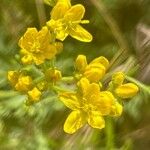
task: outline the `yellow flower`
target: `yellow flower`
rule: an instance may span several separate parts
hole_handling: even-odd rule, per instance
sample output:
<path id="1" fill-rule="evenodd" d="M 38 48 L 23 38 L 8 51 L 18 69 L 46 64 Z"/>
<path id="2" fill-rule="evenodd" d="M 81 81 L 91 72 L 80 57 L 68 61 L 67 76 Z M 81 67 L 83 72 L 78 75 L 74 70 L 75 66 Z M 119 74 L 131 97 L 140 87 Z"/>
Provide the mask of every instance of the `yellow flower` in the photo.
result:
<path id="1" fill-rule="evenodd" d="M 50 59 L 54 57 L 56 55 L 57 51 L 55 45 L 51 44 L 50 43 L 51 39 L 51 35 L 47 28 L 48 27 L 44 27 L 38 32 L 36 28 L 28 28 L 24 35 L 19 41 L 19 45 L 21 48 L 21 53 L 23 56 L 23 58 L 21 59 L 24 64 L 31 64 L 33 62 L 38 65 L 44 62 L 46 58 L 47 59 Z"/>
<path id="2" fill-rule="evenodd" d="M 60 70 L 50 68 L 50 69 L 47 70 L 45 74 L 47 80 L 49 81 L 56 82 L 60 80 L 62 78 L 61 71 L 58 71 Z"/>
<path id="3" fill-rule="evenodd" d="M 17 71 L 8 71 L 7 77 L 10 82 L 12 85 L 13 86 L 15 86 L 16 82 L 17 83 L 19 75 L 19 72 Z"/>
<path id="4" fill-rule="evenodd" d="M 75 66 L 76 70 L 78 70 L 81 74 L 92 82 L 97 82 L 101 79 L 102 79 L 105 74 L 107 67 L 108 69 L 109 64 L 108 60 L 105 57 L 101 56 L 97 58 L 96 58 L 91 62 L 88 64 L 87 63 L 86 56 L 82 55 L 78 55 L 78 56 L 75 62 Z"/>
<path id="5" fill-rule="evenodd" d="M 14 88 L 18 91 L 22 92 L 26 92 L 32 88 L 32 78 L 30 76 L 26 76 L 21 73 L 22 72 L 16 71 L 9 71 L 8 74 L 8 79 Z"/>
<path id="6" fill-rule="evenodd" d="M 115 90 L 116 95 L 122 98 L 131 98 L 137 94 L 139 90 L 138 86 L 132 83 L 129 83 L 123 84 L 125 77 L 124 73 L 122 72 L 119 72 L 115 73 L 112 77 L 112 83 L 114 87 L 114 92 Z"/>
<path id="7" fill-rule="evenodd" d="M 35 87 L 30 91 L 28 91 L 28 100 L 32 102 L 38 102 L 39 101 L 42 94 L 39 90 L 39 89 Z"/>
<path id="8" fill-rule="evenodd" d="M 80 23 L 82 24 L 89 23 L 89 21 L 87 20 L 82 20 L 83 17 L 85 12 L 85 9 L 83 5 L 79 4 L 72 6 L 71 7 L 70 1 L 63 0 L 59 0 L 52 10 L 51 15 L 51 20 L 47 22 L 47 25 L 50 29 L 56 36 L 56 38 L 62 41 L 69 35 L 74 38 L 81 41 L 86 42 L 90 42 L 92 39 L 92 35 L 81 26 L 80 27 Z"/>
<path id="9" fill-rule="evenodd" d="M 21 92 L 25 92 L 29 90 L 30 90 L 30 89 L 32 86 L 32 78 L 29 76 L 19 76 L 17 83 L 16 82 L 15 88 L 16 90 Z"/>
<path id="10" fill-rule="evenodd" d="M 61 93 L 59 96 L 60 100 L 69 108 L 72 110 L 72 111 L 66 120 L 65 124 L 64 125 L 64 131 L 70 134 L 74 133 L 88 122 L 88 123 L 91 127 L 101 129 L 105 127 L 105 122 L 103 116 L 108 115 L 116 116 L 117 112 L 118 114 L 118 109 L 113 108 L 118 104 L 115 99 L 111 92 L 107 91 L 104 91 L 100 92 L 100 89 L 98 84 L 94 83 L 89 83 L 88 79 L 84 78 L 83 78 L 77 83 L 78 88 L 77 92 L 71 92 L 73 93 L 67 92 Z"/>

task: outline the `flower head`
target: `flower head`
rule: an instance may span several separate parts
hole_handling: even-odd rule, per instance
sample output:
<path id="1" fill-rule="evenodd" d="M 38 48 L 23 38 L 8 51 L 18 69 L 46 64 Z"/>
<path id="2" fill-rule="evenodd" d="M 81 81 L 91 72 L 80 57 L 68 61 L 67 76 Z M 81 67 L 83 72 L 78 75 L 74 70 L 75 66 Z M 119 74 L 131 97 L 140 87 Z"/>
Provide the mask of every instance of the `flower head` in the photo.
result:
<path id="1" fill-rule="evenodd" d="M 50 44 L 51 38 L 52 38 L 50 33 L 47 28 L 48 27 L 44 27 L 38 32 L 36 28 L 28 28 L 24 35 L 19 41 L 19 45 L 21 48 L 21 54 L 23 55 L 22 60 L 23 64 L 31 64 L 33 62 L 38 65 L 44 62 L 45 59 L 50 59 L 54 57 L 56 55 L 57 51 L 57 50 L 54 44 Z"/>
<path id="2" fill-rule="evenodd" d="M 109 63 L 107 59 L 105 57 L 101 56 L 97 58 L 96 58 L 88 64 L 87 63 L 86 56 L 82 55 L 78 55 L 78 56 L 75 62 L 75 67 L 78 72 L 79 70 L 80 75 L 81 73 L 83 77 L 85 77 L 92 82 L 97 82 L 101 79 L 102 79 L 105 74 L 106 70 L 107 70 Z"/>
<path id="3" fill-rule="evenodd" d="M 8 79 L 14 88 L 18 91 L 22 92 L 26 92 L 32 88 L 32 78 L 29 76 L 27 76 L 22 73 L 18 71 L 9 71 L 8 74 Z"/>
<path id="4" fill-rule="evenodd" d="M 79 25 L 82 24 L 89 23 L 89 21 L 87 20 L 82 20 L 83 17 L 85 12 L 85 9 L 83 5 L 79 4 L 72 6 L 69 0 L 59 0 L 52 10 L 51 15 L 51 20 L 47 22 L 47 25 L 50 29 L 56 36 L 56 38 L 62 41 L 69 35 L 74 38 L 81 41 L 86 42 L 90 42 L 92 39 L 92 35 L 81 26 Z"/>
<path id="5" fill-rule="evenodd" d="M 32 102 L 38 102 L 39 101 L 42 94 L 38 88 L 36 87 L 35 86 L 32 90 L 28 91 L 28 100 Z"/>
<path id="6" fill-rule="evenodd" d="M 71 113 L 68 117 L 64 125 L 64 131 L 71 134 L 75 132 L 80 128 L 86 124 L 88 121 L 88 123 L 91 127 L 101 129 L 105 127 L 105 122 L 103 116 L 109 115 L 116 116 L 118 116 L 115 114 L 121 115 L 122 111 L 121 108 L 119 108 L 119 112 L 117 104 L 120 107 L 122 107 L 116 100 L 112 94 L 112 93 L 108 91 L 104 91 L 100 92 L 100 89 L 98 84 L 94 83 L 90 83 L 87 78 L 83 78 L 77 83 L 78 88 L 77 92 L 73 93 L 66 92 L 59 95 L 60 100 L 69 108 L 73 111 Z"/>
<path id="7" fill-rule="evenodd" d="M 46 79 L 49 81 L 56 82 L 60 80 L 62 78 L 61 71 L 58 71 L 60 70 L 50 68 L 50 69 L 47 70 L 45 74 Z"/>

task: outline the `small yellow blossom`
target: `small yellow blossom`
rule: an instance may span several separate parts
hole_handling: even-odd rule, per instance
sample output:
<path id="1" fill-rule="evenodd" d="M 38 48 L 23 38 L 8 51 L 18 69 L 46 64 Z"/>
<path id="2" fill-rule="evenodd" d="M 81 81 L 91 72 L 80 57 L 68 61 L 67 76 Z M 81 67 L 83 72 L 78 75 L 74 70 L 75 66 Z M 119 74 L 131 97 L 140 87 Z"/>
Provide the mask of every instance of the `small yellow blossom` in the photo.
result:
<path id="1" fill-rule="evenodd" d="M 75 67 L 77 71 L 83 75 L 83 77 L 85 77 L 91 81 L 92 82 L 97 82 L 101 79 L 102 79 L 105 74 L 107 67 L 108 69 L 109 64 L 108 60 L 105 57 L 101 56 L 97 58 L 96 58 L 91 62 L 88 64 L 87 63 L 86 56 L 82 55 L 78 55 L 78 56 L 75 62 Z"/>
<path id="2" fill-rule="evenodd" d="M 9 71 L 8 74 L 8 79 L 14 88 L 18 91 L 22 92 L 26 92 L 32 88 L 32 78 L 30 76 L 26 76 L 21 73 L 22 72 L 16 71 Z"/>
<path id="3" fill-rule="evenodd" d="M 47 22 L 47 25 L 50 29 L 56 36 L 56 38 L 62 41 L 69 35 L 74 38 L 81 41 L 86 42 L 90 42 L 92 39 L 92 35 L 81 26 L 80 27 L 80 23 L 82 24 L 89 23 L 89 21 L 87 20 L 82 20 L 83 17 L 85 12 L 85 9 L 83 5 L 79 4 L 72 6 L 71 5 L 70 1 L 64 0 L 59 0 L 52 10 L 51 15 L 51 20 Z"/>
<path id="4" fill-rule="evenodd" d="M 51 68 L 47 70 L 45 74 L 47 80 L 49 81 L 56 82 L 60 80 L 62 78 L 61 71 L 60 71 L 56 69 Z"/>
<path id="5" fill-rule="evenodd" d="M 64 125 L 64 131 L 70 134 L 74 133 L 88 122 L 88 123 L 91 127 L 101 129 L 105 127 L 105 122 L 103 116 L 109 115 L 116 116 L 118 116 L 116 114 L 122 115 L 121 114 L 121 107 L 118 111 L 118 103 L 110 91 L 101 91 L 100 93 L 100 88 L 98 84 L 94 83 L 90 83 L 87 78 L 83 78 L 77 83 L 78 88 L 77 92 L 65 92 L 60 94 L 59 97 L 62 102 L 69 108 L 72 110 L 72 111 L 66 120 L 66 121 Z"/>
<path id="6" fill-rule="evenodd" d="M 21 92 L 25 92 L 31 89 L 32 85 L 32 78 L 29 76 L 19 76 L 18 80 L 15 86 L 15 88 L 16 90 Z"/>
<path id="7" fill-rule="evenodd" d="M 42 94 L 38 89 L 39 88 L 34 87 L 31 91 L 28 91 L 28 97 L 29 99 L 28 100 L 32 102 L 38 102 L 39 101 Z"/>
<path id="8" fill-rule="evenodd" d="M 7 77 L 10 82 L 12 85 L 13 86 L 15 86 L 16 82 L 17 83 L 19 75 L 19 72 L 17 71 L 8 71 Z"/>
<path id="9" fill-rule="evenodd" d="M 125 77 L 124 73 L 122 72 L 116 72 L 112 77 L 112 82 L 111 82 L 114 87 L 113 86 L 114 90 L 114 91 L 118 97 L 119 96 L 121 98 L 131 98 L 137 94 L 139 90 L 138 86 L 132 83 L 129 83 L 123 84 Z"/>
<path id="10" fill-rule="evenodd" d="M 23 54 L 23 55 L 22 59 L 21 59 L 24 64 L 31 64 L 33 62 L 38 65 L 44 62 L 46 60 L 44 59 L 49 59 L 53 58 L 56 54 L 57 52 L 56 47 L 52 44 L 50 44 L 51 39 L 51 35 L 47 28 L 48 27 L 44 27 L 38 32 L 36 28 L 28 28 L 24 35 L 19 41 L 19 45 L 21 48 L 21 54 Z"/>

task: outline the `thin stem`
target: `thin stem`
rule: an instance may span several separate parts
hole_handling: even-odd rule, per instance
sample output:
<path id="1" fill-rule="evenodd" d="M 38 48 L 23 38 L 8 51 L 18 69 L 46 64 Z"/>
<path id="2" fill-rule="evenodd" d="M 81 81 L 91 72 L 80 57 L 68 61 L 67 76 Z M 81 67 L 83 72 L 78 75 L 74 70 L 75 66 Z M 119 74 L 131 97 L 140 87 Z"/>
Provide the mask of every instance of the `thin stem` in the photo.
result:
<path id="1" fill-rule="evenodd" d="M 41 28 L 46 22 L 46 17 L 45 12 L 44 5 L 42 0 L 35 0 L 37 10 L 39 21 Z"/>
<path id="2" fill-rule="evenodd" d="M 44 78 L 45 80 L 45 76 L 42 76 L 38 78 L 33 81 L 34 83 L 35 84 L 36 84 L 43 80 Z"/>
<path id="3" fill-rule="evenodd" d="M 73 76 L 69 76 L 67 77 L 62 77 L 61 81 L 70 83 L 71 81 L 71 83 L 75 81 L 74 77 Z"/>
<path id="4" fill-rule="evenodd" d="M 108 150 L 112 150 L 114 147 L 114 128 L 113 130 L 114 126 L 113 128 L 113 122 L 112 118 L 107 118 L 106 121 L 106 126 L 105 130 L 106 136 L 106 149 Z"/>
<path id="5" fill-rule="evenodd" d="M 55 85 L 56 86 L 52 86 L 52 89 L 57 92 L 72 92 L 70 90 L 66 89 L 63 88 Z"/>

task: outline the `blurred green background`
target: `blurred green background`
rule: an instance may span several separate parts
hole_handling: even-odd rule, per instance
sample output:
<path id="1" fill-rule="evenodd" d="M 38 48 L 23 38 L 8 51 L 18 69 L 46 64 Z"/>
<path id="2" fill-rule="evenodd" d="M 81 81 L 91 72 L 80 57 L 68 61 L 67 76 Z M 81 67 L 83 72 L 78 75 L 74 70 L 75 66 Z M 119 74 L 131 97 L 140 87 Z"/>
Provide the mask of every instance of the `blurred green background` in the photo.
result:
<path id="1" fill-rule="evenodd" d="M 111 64 L 109 71 L 111 73 L 117 70 L 122 70 L 132 77 L 131 80 L 134 80 L 140 87 L 140 93 L 130 101 L 125 101 L 124 111 L 122 116 L 119 118 L 111 120 L 111 122 L 106 123 L 106 128 L 102 130 L 93 129 L 88 126 L 85 127 L 78 132 L 72 135 L 65 134 L 63 130 L 63 125 L 66 118 L 70 111 L 64 107 L 62 103 L 58 101 L 54 93 L 47 95 L 42 102 L 29 107 L 24 104 L 25 97 L 12 90 L 7 80 L 7 71 L 16 69 L 20 67 L 19 63 L 17 62 L 16 55 L 19 49 L 18 45 L 18 41 L 28 27 L 36 27 L 39 29 L 49 20 L 50 16 L 51 7 L 43 3 L 42 0 L 0 0 L 0 150 L 74 150 L 109 150 L 113 149 L 126 150 L 150 150 L 150 63 L 150 0 L 95 0 L 72 0 L 72 4 L 82 3 L 86 9 L 86 13 L 84 18 L 90 20 L 90 24 L 84 26 L 93 36 L 93 41 L 90 43 L 83 43 L 69 37 L 64 41 L 64 51 L 57 57 L 57 66 L 63 73 L 63 75 L 70 76 L 74 68 L 73 63 L 78 54 L 86 54 L 88 61 L 101 55 L 106 57 L 110 60 Z"/>

